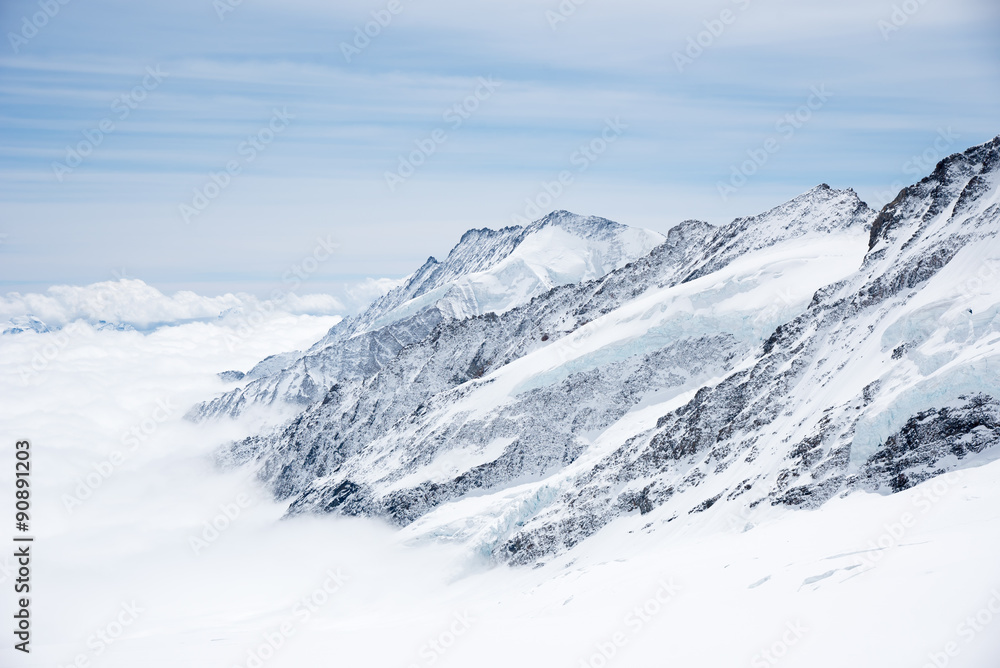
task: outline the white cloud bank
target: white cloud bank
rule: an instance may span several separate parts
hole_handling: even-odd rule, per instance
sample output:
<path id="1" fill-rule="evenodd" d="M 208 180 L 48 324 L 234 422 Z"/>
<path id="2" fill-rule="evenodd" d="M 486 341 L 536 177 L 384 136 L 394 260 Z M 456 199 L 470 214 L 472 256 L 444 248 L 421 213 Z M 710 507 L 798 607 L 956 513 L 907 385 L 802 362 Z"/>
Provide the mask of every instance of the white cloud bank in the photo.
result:
<path id="1" fill-rule="evenodd" d="M 159 329 L 147 335 L 112 331 L 65 337 L 65 345 L 25 386 L 15 381 L 20 368 L 32 363 L 39 347 L 64 337 L 61 333 L 0 337 L 0 374 L 14 381 L 0 384 L 0 431 L 8 435 L 8 464 L 0 468 L 0 494 L 14 502 L 13 439 L 31 441 L 32 583 L 32 654 L 0 646 L 0 665 L 15 668 L 84 665 L 106 668 L 295 668 L 336 665 L 382 668 L 497 668 L 513 666 L 748 666 L 830 668 L 859 665 L 921 666 L 950 647 L 961 652 L 949 666 L 995 668 L 1000 649 L 999 619 L 974 629 L 964 621 L 1000 604 L 995 568 L 1000 550 L 998 463 L 963 472 L 956 481 L 939 490 L 940 479 L 890 497 L 857 494 L 809 512 L 782 509 L 772 520 L 745 532 L 730 530 L 724 516 L 707 523 L 704 515 L 682 517 L 649 533 L 648 516 L 625 516 L 567 554 L 537 569 L 484 568 L 466 559 L 458 545 L 409 544 L 382 522 L 324 516 L 281 519 L 289 500 L 277 502 L 256 482 L 253 470 L 219 471 L 212 463 L 215 446 L 256 430 L 245 421 L 195 424 L 181 418 L 189 406 L 226 388 L 217 371 L 248 367 L 266 355 L 307 345 L 323 334 L 330 318 L 289 316 L 261 324 L 238 349 L 229 347 L 216 324 L 196 323 Z M 0 586 L 7 592 L 17 574 L 13 549 L 0 556 Z"/>
<path id="2" fill-rule="evenodd" d="M 122 279 L 83 286 L 60 285 L 51 287 L 44 293 L 23 294 L 12 292 L 0 297 L 0 322 L 33 315 L 51 328 L 59 328 L 78 320 L 93 324 L 104 322 L 129 325 L 140 330 L 195 321 L 221 321 L 225 324 L 239 324 L 256 312 L 270 316 L 291 315 L 329 316 L 341 314 L 346 310 L 343 301 L 331 295 L 286 293 L 283 298 L 263 300 L 245 293 L 229 293 L 213 297 L 199 295 L 190 291 L 181 291 L 168 296 L 139 279 Z"/>

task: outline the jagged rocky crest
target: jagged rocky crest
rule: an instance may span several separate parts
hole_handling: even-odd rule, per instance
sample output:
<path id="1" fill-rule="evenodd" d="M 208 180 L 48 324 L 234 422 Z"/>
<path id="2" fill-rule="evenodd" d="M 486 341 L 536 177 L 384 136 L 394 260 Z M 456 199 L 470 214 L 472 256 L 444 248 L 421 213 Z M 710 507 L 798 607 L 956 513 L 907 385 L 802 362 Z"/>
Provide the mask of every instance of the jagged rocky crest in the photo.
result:
<path id="1" fill-rule="evenodd" d="M 869 209 L 854 192 L 822 185 L 773 210 L 719 227 L 688 220 L 661 236 L 559 211 L 527 227 L 469 231 L 443 263 L 433 259 L 359 317 L 345 320 L 308 351 L 267 360 L 241 379 L 244 385 L 191 411 L 194 419 L 240 415 L 253 405 L 299 405 L 295 418 L 220 451 L 226 464 L 252 466 L 277 497 L 290 500 L 289 513 L 327 512 L 384 517 L 419 536 L 466 542 L 475 552 L 513 564 L 533 563 L 572 547 L 620 517 L 640 515 L 649 531 L 680 518 L 721 518 L 740 528 L 775 507 L 809 508 L 851 492 L 895 493 L 943 473 L 1000 457 L 1000 432 L 1000 291 L 994 268 L 1000 265 L 999 138 L 942 161 L 931 175 L 905 190 L 879 213 Z"/>
<path id="2" fill-rule="evenodd" d="M 508 227 L 498 231 L 482 229 L 468 231 L 442 263 L 432 257 L 401 285 L 379 299 L 358 317 L 345 319 L 305 353 L 288 353 L 264 373 L 253 370 L 249 375 L 254 382 L 195 408 L 188 416 L 196 420 L 221 415 L 239 416 L 252 406 L 279 403 L 305 406 L 322 398 L 333 383 L 371 376 L 394 359 L 405 346 L 426 339 L 437 326 L 448 320 L 463 319 L 492 312 L 503 313 L 556 286 L 597 278 L 648 253 L 664 240 L 661 234 L 633 229 L 602 218 L 580 216 L 558 210 L 526 227 Z"/>

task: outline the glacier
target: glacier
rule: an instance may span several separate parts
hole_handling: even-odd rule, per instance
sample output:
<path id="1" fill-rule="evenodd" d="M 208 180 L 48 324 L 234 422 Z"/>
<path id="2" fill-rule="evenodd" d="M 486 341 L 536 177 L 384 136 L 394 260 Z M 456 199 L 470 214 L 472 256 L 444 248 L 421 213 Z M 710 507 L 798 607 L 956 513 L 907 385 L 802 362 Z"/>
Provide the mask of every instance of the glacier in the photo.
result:
<path id="1" fill-rule="evenodd" d="M 852 191 L 821 185 L 774 209 L 720 226 L 685 220 L 663 236 L 560 210 L 526 227 L 469 231 L 442 263 L 433 259 L 363 313 L 338 324 L 308 351 L 279 356 L 230 392 L 198 405 L 188 415 L 195 421 L 228 420 L 258 406 L 291 406 L 293 415 L 217 451 L 222 466 L 249 467 L 291 514 L 320 513 L 381 517 L 404 529 L 411 539 L 460 543 L 471 553 L 509 564 L 536 564 L 572 549 L 619 519 L 638 514 L 653 528 L 693 514 L 750 527 L 781 507 L 808 509 L 856 492 L 896 493 L 950 471 L 990 461 L 996 457 L 1000 294 L 982 270 L 1000 261 L 999 139 L 942 160 L 931 175 L 904 190 L 879 212 L 870 208 Z"/>
<path id="2" fill-rule="evenodd" d="M 992 624 L 970 637 L 968 619 L 1000 608 L 995 565 L 1000 554 L 998 350 L 997 140 L 950 157 L 877 212 L 850 191 L 820 186 L 779 207 L 720 226 L 688 219 L 659 237 L 577 216 L 544 243 L 574 243 L 573 275 L 536 266 L 530 292 L 494 293 L 491 311 L 454 286 L 526 260 L 503 264 L 526 240 L 519 231 L 473 233 L 449 272 L 433 264 L 399 284 L 412 287 L 355 318 L 285 316 L 264 322 L 234 348 L 227 345 L 225 321 L 185 322 L 143 333 L 93 325 L 3 336 L 0 368 L 13 378 L 48 345 L 55 352 L 26 379 L 0 387 L 0 423 L 10 433 L 30 433 L 37 463 L 32 492 L 38 515 L 37 643 L 31 661 L 70 666 L 79 654 L 110 666 L 242 665 L 305 666 L 336 659 L 349 665 L 424 666 L 430 643 L 448 643 L 433 665 L 754 665 L 795 634 L 779 666 L 922 665 L 959 650 L 949 666 L 993 667 L 1000 648 Z M 86 640 L 113 620 L 124 602 L 142 609 L 141 617 L 98 659 Z M 262 660 L 270 638 L 291 622 L 293 632 L 272 659 Z M 610 252 L 606 231 L 642 242 Z M 9 580 L 13 561 L 0 555 L 0 581 Z M 139 446 L 116 458 L 138 428 Z"/>

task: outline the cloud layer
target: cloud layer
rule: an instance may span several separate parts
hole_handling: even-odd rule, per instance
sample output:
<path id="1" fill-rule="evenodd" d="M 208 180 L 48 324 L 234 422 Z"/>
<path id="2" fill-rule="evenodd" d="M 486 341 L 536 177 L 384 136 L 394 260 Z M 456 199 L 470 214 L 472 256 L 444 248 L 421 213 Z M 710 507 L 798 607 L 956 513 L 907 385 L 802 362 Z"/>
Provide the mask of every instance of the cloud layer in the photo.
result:
<path id="1" fill-rule="evenodd" d="M 83 286 L 60 285 L 51 287 L 44 293 L 10 293 L 0 298 L 0 321 L 21 316 L 35 316 L 53 329 L 80 320 L 93 324 L 101 322 L 130 325 L 137 329 L 144 330 L 163 325 L 173 325 L 195 321 L 216 321 L 222 324 L 237 324 L 258 314 L 273 317 L 283 315 L 336 315 L 344 312 L 345 305 L 334 296 L 319 294 L 298 295 L 288 292 L 283 299 L 264 300 L 244 293 L 229 293 L 214 297 L 202 296 L 190 291 L 182 291 L 167 295 L 138 279 L 122 279 Z"/>
<path id="2" fill-rule="evenodd" d="M 945 150 L 955 152 L 998 133 L 994 111 L 1000 103 L 997 4 L 983 0 L 910 3 L 852 0 L 834 5 L 773 0 L 703 0 L 696 2 L 518 0 L 514 2 L 407 1 L 385 26 L 369 24 L 388 6 L 375 0 L 217 3 L 195 0 L 134 6 L 115 0 L 99 0 L 86 6 L 67 3 L 32 37 L 0 57 L 0 96 L 7 109 L 0 146 L 0 289 L 97 282 L 121 265 L 151 282 L 210 292 L 252 290 L 241 282 L 275 283 L 318 234 L 334 234 L 342 252 L 313 278 L 317 285 L 350 282 L 369 276 L 403 276 L 431 255 L 444 254 L 467 228 L 504 225 L 563 170 L 573 170 L 573 153 L 595 141 L 607 118 L 621 117 L 628 130 L 562 192 L 553 206 L 664 231 L 687 217 L 721 223 L 770 208 L 822 182 L 856 189 L 868 202 L 887 189 L 916 180 L 906 166 L 933 148 L 942 128 L 959 135 Z M 807 102 L 811 87 L 824 85 L 833 93 L 728 200 L 716 188 L 775 132 L 777 123 Z M 35 0 L 14 0 L 0 8 L 0 26 L 15 35 L 39 8 Z M 383 176 L 413 155 L 421 164 L 403 186 L 390 193 Z M 470 100 L 483 76 L 502 83 L 488 100 Z M 268 136 L 275 108 L 293 116 L 282 132 Z M 57 176 L 52 164 L 75 162 L 74 150 L 81 164 Z M 179 208 L 204 204 L 186 223 Z M 347 59 L 342 43 L 361 51 Z"/>

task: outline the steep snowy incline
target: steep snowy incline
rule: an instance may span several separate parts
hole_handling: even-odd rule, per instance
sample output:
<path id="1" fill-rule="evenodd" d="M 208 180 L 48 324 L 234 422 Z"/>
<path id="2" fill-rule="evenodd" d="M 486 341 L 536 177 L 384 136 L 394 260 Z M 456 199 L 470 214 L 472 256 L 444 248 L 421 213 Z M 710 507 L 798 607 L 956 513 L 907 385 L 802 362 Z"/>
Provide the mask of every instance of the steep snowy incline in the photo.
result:
<path id="1" fill-rule="evenodd" d="M 483 229 L 467 231 L 443 263 L 431 258 L 403 284 L 378 300 L 358 317 L 345 319 L 305 353 L 297 355 L 278 371 L 253 378 L 247 385 L 197 407 L 189 415 L 196 420 L 220 415 L 239 416 L 252 407 L 286 404 L 299 407 L 320 399 L 334 383 L 370 376 L 406 346 L 422 340 L 443 320 L 460 320 L 488 313 L 504 313 L 555 287 L 596 279 L 645 255 L 665 240 L 659 233 L 624 226 L 602 218 L 580 216 L 559 210 L 525 227 L 509 227 L 498 231 Z"/>
<path id="2" fill-rule="evenodd" d="M 852 189 L 834 190 L 824 183 L 810 191 L 782 205 L 756 216 L 737 219 L 724 228 L 712 239 L 706 257 L 711 256 L 712 260 L 700 266 L 691 279 L 709 274 L 742 255 L 800 237 L 841 232 L 872 224 L 873 212 Z"/>
<path id="3" fill-rule="evenodd" d="M 292 512 L 315 510 L 386 516 L 400 524 L 409 524 L 440 505 L 528 483 L 527 498 L 513 502 L 518 512 L 498 505 L 507 532 L 479 525 L 492 523 L 489 514 L 463 518 L 464 526 L 487 532 L 493 546 L 569 483 L 568 473 L 635 434 L 621 428 L 654 406 L 664 407 L 746 365 L 776 326 L 797 316 L 808 306 L 816 290 L 855 273 L 866 253 L 873 213 L 851 192 L 820 187 L 769 213 L 718 229 L 692 220 L 675 227 L 651 254 L 596 281 L 557 288 L 508 313 L 441 323 L 426 340 L 408 347 L 370 379 L 337 384 L 323 399 L 277 433 L 240 442 L 224 456 L 230 462 L 254 462 L 279 498 L 295 497 Z M 711 263 L 719 269 L 695 279 L 701 266 Z M 812 219 L 822 222 L 815 231 L 807 229 Z"/>
<path id="4" fill-rule="evenodd" d="M 649 515 L 650 526 L 699 511 L 741 525 L 766 514 L 769 506 L 815 507 L 838 494 L 859 489 L 891 493 L 952 470 L 1000 458 L 1000 386 L 1000 281 L 983 279 L 1000 260 L 1000 203 L 998 197 L 1000 138 L 942 161 L 932 175 L 904 191 L 874 222 L 865 263 L 855 276 L 817 292 L 807 312 L 776 329 L 760 349 L 753 363 L 698 391 L 690 401 L 663 413 L 652 428 L 647 428 L 577 477 L 493 552 L 497 557 L 525 564 L 574 545 L 617 518 L 635 512 Z"/>
<path id="5" fill-rule="evenodd" d="M 564 211 L 556 211 L 524 228 L 512 227 L 496 231 L 485 229 L 469 230 L 442 264 L 431 258 L 407 283 L 386 295 L 358 318 L 352 333 L 362 332 L 385 325 L 431 306 L 436 306 L 449 317 L 462 318 L 493 312 L 502 313 L 556 286 L 596 279 L 648 253 L 665 239 L 662 235 L 646 230 L 632 228 L 601 218 L 580 216 Z"/>
<path id="6" fill-rule="evenodd" d="M 298 417 L 270 433 L 246 439 L 219 452 L 227 464 L 249 464 L 292 513 L 325 512 L 384 517 L 406 528 L 408 535 L 463 542 L 472 552 L 510 563 L 536 563 L 631 515 L 645 516 L 648 531 L 691 515 L 710 525 L 748 527 L 785 507 L 812 508 L 851 492 L 895 493 L 947 472 L 1000 459 L 1000 258 L 1000 138 L 949 158 L 876 215 L 852 192 L 820 186 L 773 210 L 717 228 L 693 220 L 680 224 L 651 252 L 596 279 L 554 287 L 513 308 L 467 317 L 423 306 L 413 312 L 427 319 L 407 338 L 408 319 L 345 339 L 358 342 L 391 330 L 399 346 L 384 345 L 378 363 L 338 377 Z M 524 253 L 491 264 L 492 270 L 539 255 L 524 241 Z M 558 252 L 549 246 L 545 268 L 559 274 Z"/>

